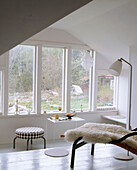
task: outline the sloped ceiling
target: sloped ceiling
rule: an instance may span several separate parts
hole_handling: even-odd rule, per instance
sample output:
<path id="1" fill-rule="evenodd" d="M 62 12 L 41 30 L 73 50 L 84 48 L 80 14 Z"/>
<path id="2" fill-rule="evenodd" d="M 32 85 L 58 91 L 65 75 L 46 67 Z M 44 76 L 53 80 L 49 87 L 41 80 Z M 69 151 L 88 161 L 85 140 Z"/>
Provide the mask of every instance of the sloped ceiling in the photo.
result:
<path id="1" fill-rule="evenodd" d="M 47 27 L 77 9 L 93 0 L 39 0 L 2 0 L 0 4 L 0 55 L 5 52 L 7 51 L 16 45 L 19 44 L 30 37 Z"/>
<path id="2" fill-rule="evenodd" d="M 74 36 L 73 36 L 67 32 L 60 29 L 48 28 L 47 28 L 43 30 L 31 37 L 24 42 L 22 43 L 25 44 L 34 44 L 32 43 L 40 44 L 40 43 L 44 44 L 44 43 L 49 45 L 50 44 L 54 45 L 57 44 L 61 46 L 62 44 L 62 46 L 66 46 L 66 44 L 70 46 L 70 43 L 72 46 L 72 44 L 77 46 L 78 45 L 83 47 L 84 46 L 83 42 L 82 42 Z M 85 46 L 88 48 L 86 44 Z"/>
<path id="3" fill-rule="evenodd" d="M 69 32 L 84 43 L 86 44 L 111 60 L 113 56 L 113 58 L 117 58 L 121 57 L 128 58 L 129 56 L 129 47 L 132 46 L 137 45 L 137 0 L 95 0 L 92 2 L 57 22 L 50 27 L 55 28 L 62 29 L 65 31 Z"/>

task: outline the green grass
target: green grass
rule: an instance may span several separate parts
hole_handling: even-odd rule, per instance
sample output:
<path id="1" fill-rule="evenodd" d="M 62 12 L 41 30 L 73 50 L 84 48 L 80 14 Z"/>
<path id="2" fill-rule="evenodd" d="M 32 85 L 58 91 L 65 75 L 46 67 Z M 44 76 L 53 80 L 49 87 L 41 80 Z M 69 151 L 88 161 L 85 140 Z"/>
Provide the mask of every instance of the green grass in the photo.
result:
<path id="1" fill-rule="evenodd" d="M 88 97 L 86 96 L 81 95 L 79 96 L 74 95 L 72 96 L 71 97 L 71 109 L 81 109 L 81 103 L 82 105 L 82 109 L 87 109 L 88 107 Z M 41 110 L 58 110 L 58 106 L 61 106 L 62 102 L 61 99 L 57 98 L 59 97 L 56 97 L 52 98 L 52 105 L 57 105 L 57 107 L 55 107 L 55 106 L 51 108 L 51 102 L 41 101 Z M 29 96 L 29 98 L 25 100 L 26 99 L 18 99 L 18 104 L 23 105 L 21 106 L 26 106 L 28 108 L 32 109 L 32 96 L 29 94 L 25 93 L 24 95 L 18 94 L 18 97 L 26 96 L 25 97 Z M 16 103 L 15 99 L 10 99 L 10 102 L 15 103 Z M 12 96 L 11 93 L 10 96 Z"/>
<path id="2" fill-rule="evenodd" d="M 82 109 L 87 109 L 88 108 L 89 100 L 88 102 L 88 97 L 86 96 L 72 96 L 71 99 L 71 109 L 81 109 L 81 103 L 82 105 Z"/>
<path id="3" fill-rule="evenodd" d="M 42 101 L 41 102 L 41 110 L 58 110 L 58 107 L 53 106 L 51 109 L 51 106 L 50 102 Z M 58 101 L 53 101 L 52 105 L 62 106 L 61 105 L 62 101 L 56 100 Z"/>
<path id="4" fill-rule="evenodd" d="M 89 101 L 88 96 L 81 95 L 77 96 L 76 95 L 72 95 L 71 98 L 71 108 L 72 110 L 81 109 L 81 103 L 82 105 L 82 109 L 88 109 L 89 107 Z M 109 103 L 110 106 L 111 102 L 110 102 L 113 95 L 112 91 L 107 89 L 102 89 L 98 91 L 97 107 L 98 106 L 105 106 Z M 51 102 L 41 101 L 41 110 L 58 110 L 58 106 L 61 106 L 62 104 L 61 97 L 52 96 L 52 99 L 50 95 L 49 97 L 51 98 L 47 98 L 51 100 Z M 32 109 L 32 92 L 26 92 L 24 93 L 19 93 L 18 96 L 18 103 L 23 106 L 27 106 L 25 107 Z M 11 104 L 12 103 L 16 103 L 15 99 L 10 99 Z M 52 105 L 57 105 L 57 107 L 53 106 L 55 107 L 51 108 L 51 103 L 52 101 Z M 10 93 L 10 96 L 13 96 L 13 93 Z M 25 98 L 23 100 L 23 96 L 24 97 L 29 97 L 25 99 Z"/>

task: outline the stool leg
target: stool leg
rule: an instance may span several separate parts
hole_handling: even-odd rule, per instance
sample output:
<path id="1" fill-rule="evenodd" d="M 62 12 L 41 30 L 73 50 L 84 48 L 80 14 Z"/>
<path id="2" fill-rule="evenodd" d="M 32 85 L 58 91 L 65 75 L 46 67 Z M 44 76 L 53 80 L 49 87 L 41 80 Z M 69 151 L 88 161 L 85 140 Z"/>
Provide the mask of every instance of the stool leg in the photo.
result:
<path id="1" fill-rule="evenodd" d="M 44 148 L 46 148 L 46 139 L 43 137 L 42 137 L 44 141 Z"/>
<path id="2" fill-rule="evenodd" d="M 27 139 L 27 151 L 29 148 L 29 139 Z"/>
<path id="3" fill-rule="evenodd" d="M 94 153 L 95 144 L 92 144 L 91 150 L 91 154 L 93 157 Z"/>
<path id="4" fill-rule="evenodd" d="M 31 146 L 33 142 L 33 141 L 31 138 Z"/>
<path id="5" fill-rule="evenodd" d="M 13 149 L 15 149 L 15 141 L 17 138 L 16 136 L 13 140 Z"/>

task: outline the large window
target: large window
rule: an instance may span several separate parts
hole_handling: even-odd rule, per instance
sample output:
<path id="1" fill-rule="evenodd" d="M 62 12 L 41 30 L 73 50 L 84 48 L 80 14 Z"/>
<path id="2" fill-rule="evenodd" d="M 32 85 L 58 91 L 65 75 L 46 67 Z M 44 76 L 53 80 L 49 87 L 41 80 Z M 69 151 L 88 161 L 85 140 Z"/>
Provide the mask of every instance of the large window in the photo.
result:
<path id="1" fill-rule="evenodd" d="M 100 74 L 98 75 L 97 88 L 97 108 L 107 107 L 106 108 L 114 107 L 115 103 L 115 96 L 114 98 L 115 90 L 115 85 L 114 81 L 115 79 L 113 75 L 107 74 Z"/>
<path id="2" fill-rule="evenodd" d="M 63 48 L 53 48 L 43 47 L 42 50 L 42 71 L 41 94 L 41 110 L 48 111 L 59 110 L 57 109 L 62 110 L 62 78 L 63 78 L 62 74 L 62 70 L 64 50 Z"/>
<path id="3" fill-rule="evenodd" d="M 35 54 L 35 46 L 19 45 L 11 50 L 10 49 L 9 62 L 9 114 L 17 113 L 21 114 L 22 113 L 27 113 L 34 112 L 33 107 L 33 76 L 33 62 Z"/>
<path id="4" fill-rule="evenodd" d="M 74 111 L 79 112 L 83 111 L 83 112 L 91 110 L 95 111 L 97 109 L 109 109 L 116 108 L 116 78 L 108 73 L 106 70 L 97 70 L 95 71 L 93 58 L 95 57 L 95 53 L 91 54 L 86 50 L 74 49 L 55 47 L 48 47 L 40 45 L 36 46 L 30 45 L 19 45 L 9 51 L 9 74 L 7 78 L 9 78 L 9 91 L 4 93 L 2 90 L 2 79 L 5 79 L 5 76 L 2 77 L 2 72 L 0 72 L 0 113 L 8 108 L 2 106 L 6 99 L 1 96 L 8 96 L 9 93 L 8 114 L 27 114 L 34 113 L 38 114 L 42 113 L 63 112 L 72 112 Z M 95 74 L 96 76 L 91 75 Z"/>
<path id="5" fill-rule="evenodd" d="M 89 73 L 90 67 L 86 65 L 86 62 L 85 57 L 86 51 L 82 50 L 74 50 L 73 48 L 72 52 L 71 69 L 71 110 L 79 110 L 88 109 L 89 107 Z"/>

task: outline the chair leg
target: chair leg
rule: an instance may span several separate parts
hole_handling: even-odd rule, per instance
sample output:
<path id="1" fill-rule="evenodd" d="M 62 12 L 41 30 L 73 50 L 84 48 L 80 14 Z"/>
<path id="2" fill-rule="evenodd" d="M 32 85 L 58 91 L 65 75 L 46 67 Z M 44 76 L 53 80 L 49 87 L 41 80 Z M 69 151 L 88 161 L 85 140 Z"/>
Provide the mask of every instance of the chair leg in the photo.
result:
<path id="1" fill-rule="evenodd" d="M 87 143 L 83 142 L 82 142 L 78 144 L 78 143 L 82 138 L 83 137 L 79 137 L 78 140 L 77 138 L 73 144 L 72 149 L 71 160 L 70 167 L 73 168 L 74 167 L 75 153 L 76 149 L 84 145 L 85 144 Z"/>
<path id="2" fill-rule="evenodd" d="M 75 154 L 75 150 L 76 150 L 74 146 L 72 149 L 71 160 L 71 162 L 70 167 L 73 168 L 74 166 Z"/>
<path id="3" fill-rule="evenodd" d="M 92 144 L 91 150 L 91 154 L 93 157 L 94 154 L 95 144 Z"/>
<path id="4" fill-rule="evenodd" d="M 44 148 L 46 148 L 46 140 L 44 136 L 42 138 L 44 141 Z"/>
<path id="5" fill-rule="evenodd" d="M 29 139 L 27 139 L 27 151 L 29 148 Z"/>
<path id="6" fill-rule="evenodd" d="M 13 140 L 13 149 L 15 149 L 15 141 L 17 138 L 16 136 Z"/>

